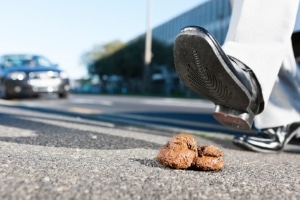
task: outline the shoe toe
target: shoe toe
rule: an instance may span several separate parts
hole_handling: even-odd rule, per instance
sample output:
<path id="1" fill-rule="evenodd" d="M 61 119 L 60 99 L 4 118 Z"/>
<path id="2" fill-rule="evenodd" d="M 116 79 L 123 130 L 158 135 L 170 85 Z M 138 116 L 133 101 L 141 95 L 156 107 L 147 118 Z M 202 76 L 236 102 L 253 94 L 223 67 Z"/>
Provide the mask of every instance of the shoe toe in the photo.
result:
<path id="1" fill-rule="evenodd" d="M 238 143 L 245 140 L 246 136 L 244 135 L 238 135 L 233 138 L 233 143 L 236 143 L 234 142 Z"/>

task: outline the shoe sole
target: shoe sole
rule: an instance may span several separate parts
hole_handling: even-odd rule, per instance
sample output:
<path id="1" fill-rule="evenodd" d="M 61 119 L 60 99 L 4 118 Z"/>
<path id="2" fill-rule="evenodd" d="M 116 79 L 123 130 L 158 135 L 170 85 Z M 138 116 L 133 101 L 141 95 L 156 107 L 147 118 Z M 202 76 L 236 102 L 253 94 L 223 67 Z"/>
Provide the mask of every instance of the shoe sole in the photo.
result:
<path id="1" fill-rule="evenodd" d="M 254 115 L 247 112 L 251 100 L 251 95 L 245 87 L 232 72 L 230 68 L 232 65 L 227 57 L 221 49 L 217 41 L 204 29 L 192 27 L 184 29 L 176 38 L 174 46 L 174 59 L 175 67 L 183 84 L 199 95 L 208 99 L 215 103 L 217 106 L 215 111 L 213 114 L 214 118 L 224 125 L 241 129 L 250 129 L 252 125 Z"/>

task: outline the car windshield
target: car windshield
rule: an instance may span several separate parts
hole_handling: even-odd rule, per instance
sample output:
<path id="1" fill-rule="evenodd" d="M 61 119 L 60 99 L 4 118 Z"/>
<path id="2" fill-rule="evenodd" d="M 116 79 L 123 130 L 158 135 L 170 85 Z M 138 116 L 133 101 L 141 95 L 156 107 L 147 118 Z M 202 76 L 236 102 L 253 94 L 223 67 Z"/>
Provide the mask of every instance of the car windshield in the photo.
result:
<path id="1" fill-rule="evenodd" d="M 3 67 L 10 67 L 27 66 L 32 67 L 39 66 L 48 67 L 53 66 L 51 62 L 45 58 L 41 56 L 25 55 L 8 55 L 2 57 L 0 63 Z"/>

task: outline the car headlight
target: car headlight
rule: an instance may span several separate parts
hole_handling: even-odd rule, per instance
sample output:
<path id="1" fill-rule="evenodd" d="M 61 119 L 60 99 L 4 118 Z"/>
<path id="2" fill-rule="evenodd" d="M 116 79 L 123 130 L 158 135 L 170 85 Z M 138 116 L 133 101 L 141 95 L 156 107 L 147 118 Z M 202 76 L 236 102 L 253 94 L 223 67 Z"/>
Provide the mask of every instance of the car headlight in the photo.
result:
<path id="1" fill-rule="evenodd" d="M 60 72 L 60 77 L 63 79 L 67 79 L 68 77 L 68 76 L 66 72 Z"/>
<path id="2" fill-rule="evenodd" d="M 18 72 L 12 72 L 8 74 L 8 77 L 12 80 L 20 80 L 20 81 L 25 79 L 26 77 L 26 73 L 24 72 L 20 72 L 16 71 Z"/>

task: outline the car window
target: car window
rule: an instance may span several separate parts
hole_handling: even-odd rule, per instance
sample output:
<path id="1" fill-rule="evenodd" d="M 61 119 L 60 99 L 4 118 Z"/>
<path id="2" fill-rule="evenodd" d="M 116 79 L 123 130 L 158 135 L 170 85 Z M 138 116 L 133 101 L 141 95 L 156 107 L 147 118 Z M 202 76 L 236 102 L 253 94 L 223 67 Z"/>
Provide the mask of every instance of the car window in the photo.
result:
<path id="1" fill-rule="evenodd" d="M 43 57 L 36 57 L 35 59 L 38 65 L 46 67 L 48 67 L 52 66 L 51 62 L 47 59 Z"/>
<path id="2" fill-rule="evenodd" d="M 1 59 L 1 65 L 5 67 L 21 66 L 29 64 L 32 59 L 32 56 L 22 55 L 6 55 L 8 56 L 3 56 Z"/>
<path id="3" fill-rule="evenodd" d="M 34 67 L 38 65 L 41 66 L 48 67 L 52 66 L 51 62 L 47 59 L 41 56 L 23 55 L 5 55 L 7 56 L 3 56 L 0 61 L 0 65 L 4 67 L 12 67 L 25 66 Z"/>

